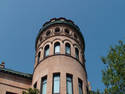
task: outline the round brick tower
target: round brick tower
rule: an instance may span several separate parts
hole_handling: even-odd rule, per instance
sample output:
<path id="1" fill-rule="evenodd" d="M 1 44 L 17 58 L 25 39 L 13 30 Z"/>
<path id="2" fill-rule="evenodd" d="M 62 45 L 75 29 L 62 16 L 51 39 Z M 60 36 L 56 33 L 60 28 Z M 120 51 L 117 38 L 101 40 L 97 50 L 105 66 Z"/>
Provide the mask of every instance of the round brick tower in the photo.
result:
<path id="1" fill-rule="evenodd" d="M 78 26 L 74 24 L 71 20 L 68 20 L 64 18 L 54 18 L 44 24 L 39 33 L 36 39 L 36 45 L 35 43 L 36 52 L 33 77 L 32 83 L 32 87 L 37 88 L 40 90 L 40 94 L 87 94 L 88 89 L 87 91 L 88 86 L 87 81 L 87 75 L 85 67 L 84 51 L 85 47 L 84 39 L 82 35 Z"/>

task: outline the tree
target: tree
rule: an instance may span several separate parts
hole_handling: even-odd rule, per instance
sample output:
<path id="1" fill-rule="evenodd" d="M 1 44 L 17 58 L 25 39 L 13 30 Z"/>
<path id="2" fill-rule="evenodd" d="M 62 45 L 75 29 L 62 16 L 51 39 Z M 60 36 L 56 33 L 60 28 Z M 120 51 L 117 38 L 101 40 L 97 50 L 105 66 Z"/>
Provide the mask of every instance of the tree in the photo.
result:
<path id="1" fill-rule="evenodd" d="M 23 91 L 22 94 L 39 94 L 39 90 L 35 88 L 34 89 L 30 88 L 26 91 Z"/>
<path id="2" fill-rule="evenodd" d="M 102 94 L 99 90 L 98 88 L 96 91 L 90 91 L 90 93 L 88 94 Z"/>
<path id="3" fill-rule="evenodd" d="M 102 80 L 103 82 L 106 87 L 105 91 L 104 89 L 104 94 L 125 94 L 125 43 L 124 45 L 123 41 L 119 41 L 119 43 L 117 46 L 116 44 L 114 48 L 112 47 L 111 47 L 109 52 L 107 56 L 106 57 L 102 57 L 102 62 L 105 64 L 106 68 L 102 71 L 102 77 L 103 75 Z"/>

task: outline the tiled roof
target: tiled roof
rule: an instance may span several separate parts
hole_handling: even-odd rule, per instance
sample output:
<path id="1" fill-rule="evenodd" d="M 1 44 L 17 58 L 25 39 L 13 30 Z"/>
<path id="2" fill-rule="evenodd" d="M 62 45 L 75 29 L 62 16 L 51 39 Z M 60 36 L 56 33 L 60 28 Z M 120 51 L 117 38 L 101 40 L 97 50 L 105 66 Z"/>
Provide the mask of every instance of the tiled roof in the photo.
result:
<path id="1" fill-rule="evenodd" d="M 6 73 L 19 76 L 22 77 L 30 79 L 32 79 L 32 74 L 20 72 L 13 70 L 5 68 L 0 68 L 0 72 Z"/>

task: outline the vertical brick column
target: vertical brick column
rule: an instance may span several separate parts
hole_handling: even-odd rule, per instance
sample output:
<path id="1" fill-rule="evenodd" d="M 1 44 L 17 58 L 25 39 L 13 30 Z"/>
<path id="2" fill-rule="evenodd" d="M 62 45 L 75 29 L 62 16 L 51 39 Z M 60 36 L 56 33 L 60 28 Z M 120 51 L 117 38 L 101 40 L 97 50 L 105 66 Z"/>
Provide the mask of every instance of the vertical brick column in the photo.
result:
<path id="1" fill-rule="evenodd" d="M 79 94 L 78 82 L 78 78 L 75 76 L 73 76 L 73 94 Z"/>
<path id="2" fill-rule="evenodd" d="M 84 77 L 83 86 L 83 93 L 86 94 L 87 94 L 87 88 L 88 84 L 87 80 L 86 73 L 87 72 L 83 71 L 84 73 L 83 79 Z M 85 66 L 84 69 L 85 70 Z"/>
<path id="3" fill-rule="evenodd" d="M 60 90 L 61 88 L 60 92 L 62 92 L 59 94 L 66 94 L 66 73 L 62 72 L 60 78 L 61 78 L 60 81 Z"/>
<path id="4" fill-rule="evenodd" d="M 35 57 L 35 61 L 34 68 L 36 67 L 37 63 L 37 54 Z"/>
<path id="5" fill-rule="evenodd" d="M 71 56 L 75 57 L 74 56 L 74 49 L 73 45 L 69 45 L 72 47 L 70 48 Z"/>
<path id="6" fill-rule="evenodd" d="M 40 55 L 40 62 L 44 57 L 44 48 L 42 49 L 40 49 L 41 54 Z"/>
<path id="7" fill-rule="evenodd" d="M 50 47 L 49 53 L 51 54 L 49 55 L 53 55 L 54 53 L 54 43 L 51 43 L 49 47 Z"/>
<path id="8" fill-rule="evenodd" d="M 2 86 L 4 85 L 0 84 L 0 94 L 6 94 L 6 89 Z"/>
<path id="9" fill-rule="evenodd" d="M 79 59 L 81 63 L 83 63 L 82 60 L 83 56 L 82 58 L 82 53 L 80 49 L 79 54 Z"/>
<path id="10" fill-rule="evenodd" d="M 71 54 L 74 58 L 75 56 L 75 47 L 73 46 L 71 46 Z"/>
<path id="11" fill-rule="evenodd" d="M 61 43 L 61 54 L 65 54 L 65 43 Z"/>
<path id="12" fill-rule="evenodd" d="M 84 82 L 83 83 L 83 94 L 87 94 L 86 90 L 87 92 L 86 87 L 86 86 Z"/>
<path id="13" fill-rule="evenodd" d="M 37 87 L 40 92 L 41 90 L 41 79 L 40 76 L 37 82 Z M 32 86 L 33 88 L 33 85 Z"/>
<path id="14" fill-rule="evenodd" d="M 47 76 L 47 94 L 52 94 L 52 88 L 53 78 L 53 74 L 51 73 L 50 72 Z"/>

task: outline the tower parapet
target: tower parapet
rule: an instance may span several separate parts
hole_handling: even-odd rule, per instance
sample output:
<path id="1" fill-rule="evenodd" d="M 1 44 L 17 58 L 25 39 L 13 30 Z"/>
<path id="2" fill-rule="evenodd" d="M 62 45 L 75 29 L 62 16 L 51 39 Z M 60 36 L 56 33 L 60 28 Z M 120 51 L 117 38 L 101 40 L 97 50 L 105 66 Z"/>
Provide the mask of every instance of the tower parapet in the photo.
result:
<path id="1" fill-rule="evenodd" d="M 44 31 L 47 31 L 45 30 L 49 28 L 48 27 L 59 24 L 62 25 L 60 24 L 66 25 L 73 29 L 74 33 L 73 31 L 72 34 L 66 29 L 64 34 L 64 31 L 63 34 L 61 33 L 59 33 L 60 35 L 68 35 L 68 37 L 72 38 L 79 42 L 79 45 L 81 42 L 83 50 L 85 50 L 85 44 L 84 39 L 81 32 L 80 31 L 79 27 L 76 25 L 75 25 L 73 21 L 69 20 L 66 19 L 61 17 L 62 18 L 55 18 L 49 19 L 51 20 L 43 24 L 43 26 L 40 30 L 36 39 L 35 49 L 36 48 L 37 48 L 39 44 L 40 43 L 45 40 L 47 40 L 45 39 L 49 37 L 45 35 L 43 39 L 42 36 L 41 36 Z M 49 35 L 49 32 L 46 34 Z M 51 35 L 52 37 L 52 34 Z"/>

